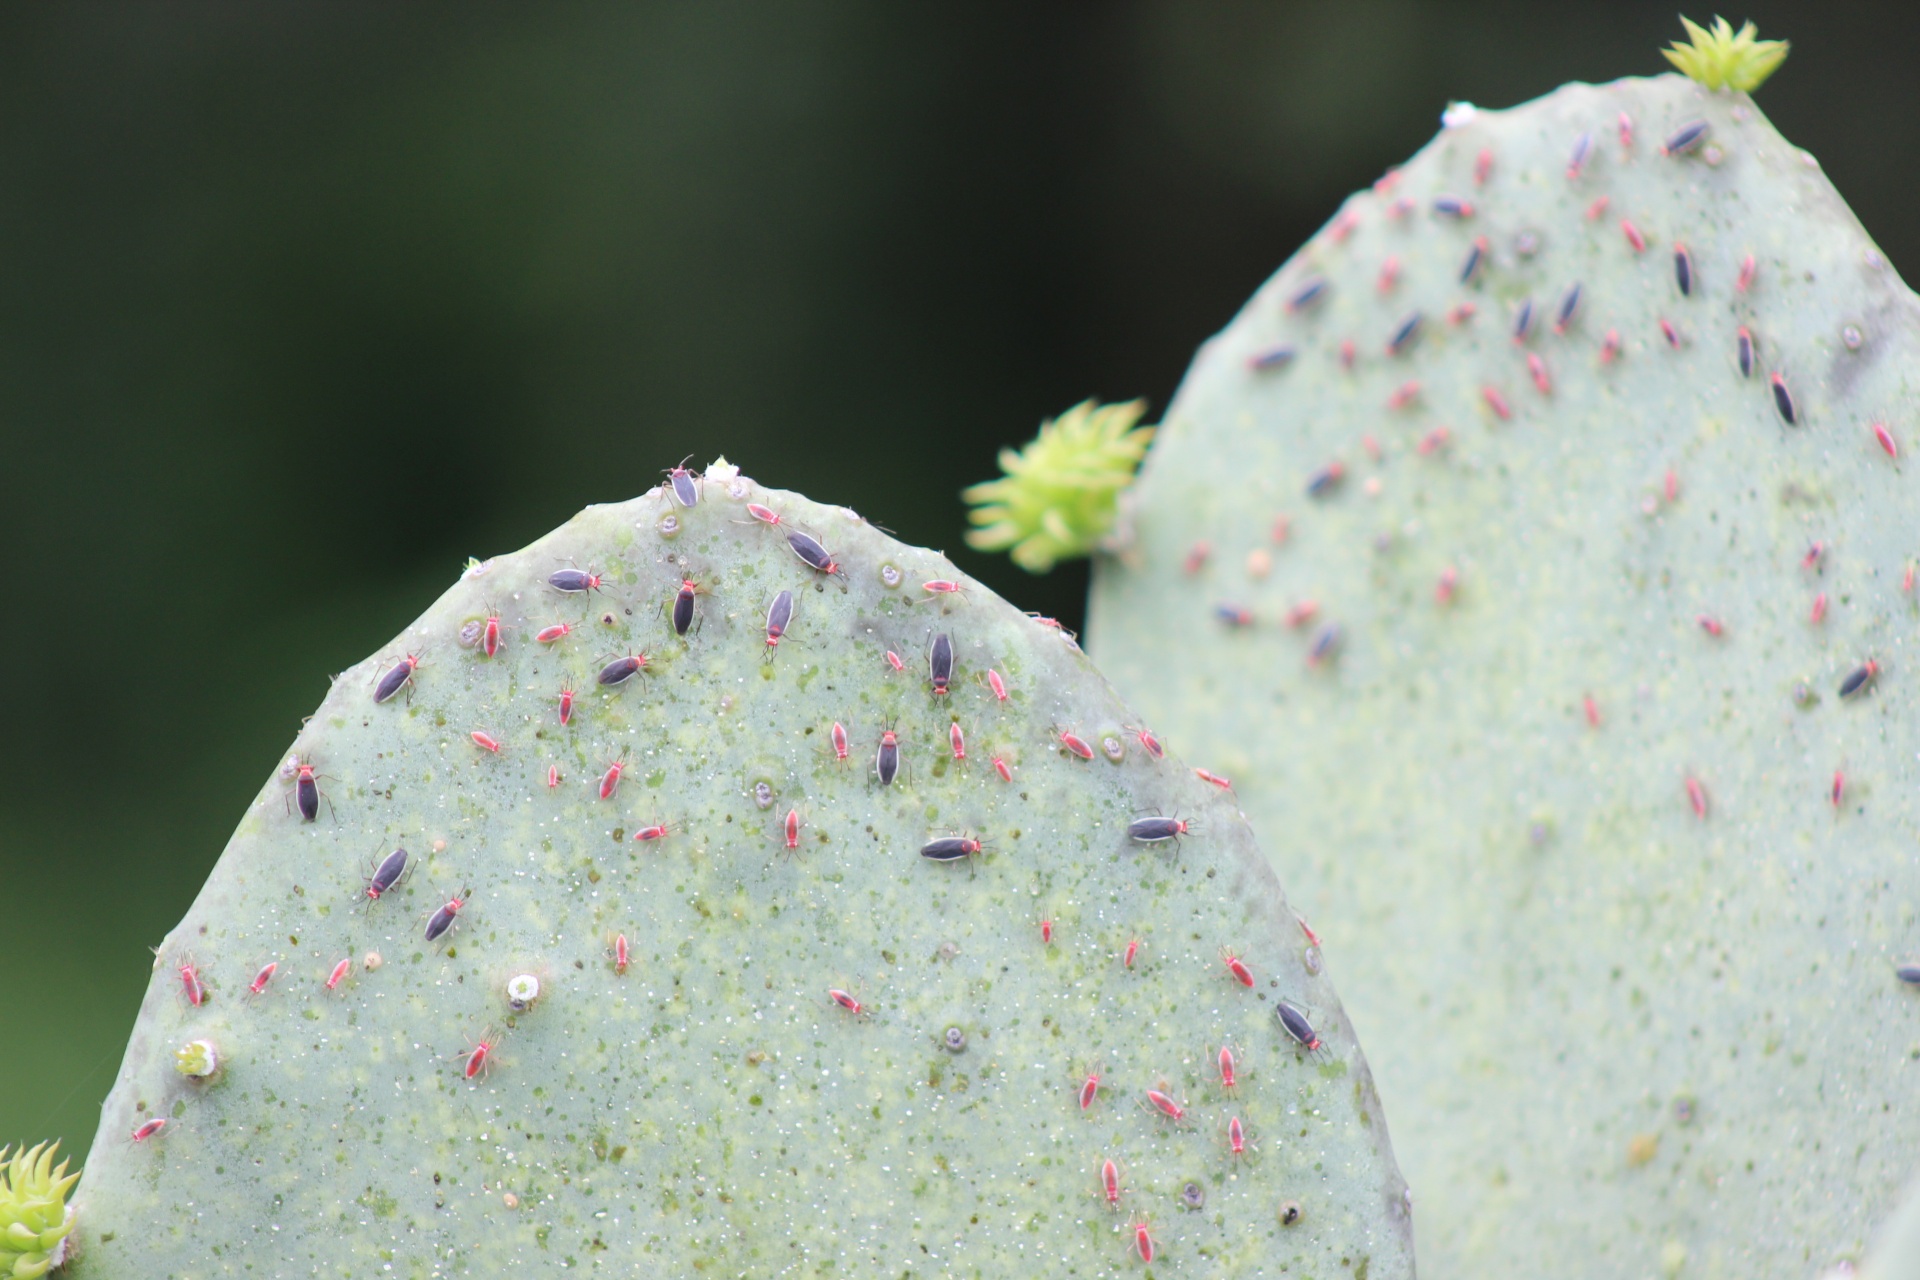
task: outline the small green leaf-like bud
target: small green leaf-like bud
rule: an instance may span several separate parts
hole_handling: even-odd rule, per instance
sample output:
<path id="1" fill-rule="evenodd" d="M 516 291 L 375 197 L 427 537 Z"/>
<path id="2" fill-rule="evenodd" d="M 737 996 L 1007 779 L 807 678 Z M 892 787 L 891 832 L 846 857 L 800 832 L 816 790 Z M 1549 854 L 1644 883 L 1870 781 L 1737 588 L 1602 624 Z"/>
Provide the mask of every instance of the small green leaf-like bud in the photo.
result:
<path id="1" fill-rule="evenodd" d="M 1156 429 L 1135 425 L 1146 410 L 1144 400 L 1101 406 L 1090 399 L 1043 424 L 1038 437 L 1022 451 L 1002 450 L 998 461 L 1006 477 L 969 487 L 962 496 L 975 507 L 969 518 L 977 527 L 966 535 L 969 545 L 981 550 L 1009 550 L 1015 563 L 1035 574 L 1049 571 L 1059 559 L 1088 555 L 1114 527 L 1120 494 L 1130 482 Z"/>
<path id="2" fill-rule="evenodd" d="M 66 1240 L 73 1227 L 73 1214 L 64 1201 L 80 1173 L 68 1174 L 65 1160 L 56 1167 L 52 1165 L 58 1142 L 19 1150 L 8 1160 L 6 1147 L 0 1147 L 0 1275 L 28 1280 L 42 1276 L 64 1260 Z"/>
<path id="3" fill-rule="evenodd" d="M 1683 17 L 1681 21 L 1690 36 L 1690 43 L 1676 43 L 1661 52 L 1675 68 L 1709 89 L 1729 88 L 1745 92 L 1752 92 L 1780 66 L 1790 49 L 1787 41 L 1757 41 L 1755 24 L 1747 21 L 1736 34 L 1726 19 L 1717 16 L 1710 31 Z"/>

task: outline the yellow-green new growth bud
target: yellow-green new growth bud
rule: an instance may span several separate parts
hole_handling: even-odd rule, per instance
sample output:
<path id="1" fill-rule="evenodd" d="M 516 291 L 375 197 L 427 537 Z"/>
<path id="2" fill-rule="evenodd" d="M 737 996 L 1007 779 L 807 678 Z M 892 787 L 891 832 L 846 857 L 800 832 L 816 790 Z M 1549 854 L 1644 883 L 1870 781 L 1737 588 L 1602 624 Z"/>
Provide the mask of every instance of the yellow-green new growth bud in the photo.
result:
<path id="1" fill-rule="evenodd" d="M 1730 88 L 1748 93 L 1755 89 L 1781 65 L 1789 50 L 1788 41 L 1757 41 L 1755 24 L 1746 21 L 1736 34 L 1726 19 L 1716 16 L 1711 30 L 1704 29 L 1683 16 L 1681 20 L 1692 43 L 1677 43 L 1661 52 L 1675 68 L 1710 90 Z"/>
<path id="2" fill-rule="evenodd" d="M 218 1069 L 219 1061 L 217 1049 L 209 1040 L 194 1040 L 176 1050 L 176 1070 L 181 1074 L 193 1079 L 207 1079 Z"/>
<path id="3" fill-rule="evenodd" d="M 962 497 L 975 507 L 969 518 L 977 527 L 966 535 L 969 546 L 988 551 L 1009 549 L 1015 563 L 1033 573 L 1048 572 L 1059 559 L 1088 555 L 1110 533 L 1116 520 L 1119 495 L 1131 481 L 1156 429 L 1135 425 L 1146 409 L 1144 400 L 1103 406 L 1089 400 L 1042 424 L 1038 437 L 1022 451 L 1002 450 L 998 461 L 1006 477 L 968 487 Z"/>
<path id="4" fill-rule="evenodd" d="M 80 1176 L 78 1172 L 67 1174 L 67 1161 L 52 1165 L 58 1142 L 16 1151 L 9 1161 L 6 1147 L 0 1147 L 0 1275 L 23 1280 L 35 1280 L 65 1260 L 66 1240 L 73 1227 L 73 1213 L 65 1203 L 66 1195 Z"/>

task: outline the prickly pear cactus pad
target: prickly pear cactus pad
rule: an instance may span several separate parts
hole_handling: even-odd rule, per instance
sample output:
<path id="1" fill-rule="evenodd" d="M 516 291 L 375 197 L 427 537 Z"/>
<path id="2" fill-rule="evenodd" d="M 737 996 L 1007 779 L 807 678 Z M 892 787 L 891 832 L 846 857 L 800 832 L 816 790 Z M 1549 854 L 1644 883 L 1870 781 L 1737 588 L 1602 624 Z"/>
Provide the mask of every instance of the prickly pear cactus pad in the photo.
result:
<path id="1" fill-rule="evenodd" d="M 1229 798 L 1125 731 L 1133 719 L 1065 633 L 1013 610 L 933 553 L 897 544 L 846 510 L 767 490 L 720 464 L 629 503 L 592 508 L 527 550 L 477 565 L 389 647 L 341 676 L 244 819 L 198 901 L 166 941 L 77 1199 L 75 1275 L 636 1275 L 1103 1275 L 1149 1268 L 1158 1274 L 1411 1276 L 1408 1215 L 1369 1074 L 1319 961 Z"/>
<path id="2" fill-rule="evenodd" d="M 1803 1276 L 1856 1252 L 1920 1158 L 1920 990 L 1896 980 L 1893 963 L 1920 949 L 1920 656 L 1914 652 L 1920 310 L 1810 157 L 1781 139 L 1746 98 L 1672 77 L 1572 86 L 1509 112 L 1448 111 L 1449 128 L 1405 167 L 1356 197 L 1197 356 L 1132 495 L 1136 542 L 1097 568 L 1088 647 L 1174 746 L 1223 769 L 1325 945 L 1374 1066 L 1411 1187 L 1427 1276 Z"/>

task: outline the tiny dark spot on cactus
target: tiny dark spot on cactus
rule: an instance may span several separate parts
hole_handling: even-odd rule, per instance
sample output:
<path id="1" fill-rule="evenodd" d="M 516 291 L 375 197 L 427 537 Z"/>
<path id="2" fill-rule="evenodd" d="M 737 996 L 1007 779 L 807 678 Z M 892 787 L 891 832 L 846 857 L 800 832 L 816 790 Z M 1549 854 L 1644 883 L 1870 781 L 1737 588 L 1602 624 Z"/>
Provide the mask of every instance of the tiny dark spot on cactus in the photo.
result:
<path id="1" fill-rule="evenodd" d="M 462 623 L 457 637 L 458 642 L 462 647 L 471 648 L 479 642 L 483 628 L 483 620 L 479 618 L 471 618 Z"/>
<path id="2" fill-rule="evenodd" d="M 597 884 L 602 878 L 599 872 L 595 869 L 590 868 L 587 874 L 587 878 L 590 883 Z"/>
<path id="3" fill-rule="evenodd" d="M 1278 1207 L 1278 1220 L 1283 1227 L 1292 1227 L 1300 1221 L 1303 1215 L 1302 1207 L 1297 1200 L 1284 1200 Z"/>
<path id="4" fill-rule="evenodd" d="M 1117 734 L 1109 734 L 1102 737 L 1101 746 L 1104 755 L 1113 763 L 1119 763 L 1124 760 L 1126 754 L 1124 744 Z"/>
<path id="5" fill-rule="evenodd" d="M 299 945 L 299 940 L 297 935 L 293 935 L 289 934 L 289 941 L 290 945 L 297 946 Z M 298 885 L 295 888 L 296 893 L 300 892 Z"/>
<path id="6" fill-rule="evenodd" d="M 883 562 L 879 567 L 879 576 L 883 585 L 890 589 L 899 587 L 904 579 L 904 575 L 898 567 L 890 562 Z"/>
<path id="7" fill-rule="evenodd" d="M 1850 324 L 1843 327 L 1841 334 L 1843 344 L 1850 350 L 1858 350 L 1864 342 L 1864 335 L 1859 327 Z"/>
<path id="8" fill-rule="evenodd" d="M 1800 709 L 1805 710 L 1810 709 L 1819 703 L 1819 696 L 1806 681 L 1800 681 L 1795 684 L 1792 694 L 1793 703 Z"/>
<path id="9" fill-rule="evenodd" d="M 616 616 L 610 611 L 603 613 L 600 619 L 601 623 L 606 626 L 614 626 L 617 622 Z"/>
<path id="10" fill-rule="evenodd" d="M 755 1107 L 761 1106 L 763 1102 L 761 1095 L 757 1094 L 749 1095 L 749 1105 Z"/>
<path id="11" fill-rule="evenodd" d="M 1179 1196 L 1181 1204 L 1190 1211 L 1196 1211 L 1201 1209 L 1205 1206 L 1206 1194 L 1203 1185 L 1197 1181 L 1190 1180 L 1182 1186 Z"/>
<path id="12" fill-rule="evenodd" d="M 1697 1106 L 1696 1100 L 1689 1095 L 1682 1095 L 1675 1098 L 1672 1105 L 1672 1110 L 1675 1122 L 1682 1126 L 1690 1124 L 1695 1117 Z"/>
<path id="13" fill-rule="evenodd" d="M 967 1038 L 962 1028 L 958 1026 L 950 1026 L 945 1030 L 942 1041 L 943 1046 L 948 1052 L 956 1054 L 964 1052 L 967 1046 Z"/>
<path id="14" fill-rule="evenodd" d="M 1540 238 L 1537 232 L 1529 230 L 1516 234 L 1513 241 L 1513 250 L 1518 257 L 1529 258 L 1535 255 L 1540 249 Z"/>
<path id="15" fill-rule="evenodd" d="M 754 783 L 753 793 L 756 804 L 761 809 L 768 809 L 775 803 L 775 794 L 770 784 L 764 781 Z"/>

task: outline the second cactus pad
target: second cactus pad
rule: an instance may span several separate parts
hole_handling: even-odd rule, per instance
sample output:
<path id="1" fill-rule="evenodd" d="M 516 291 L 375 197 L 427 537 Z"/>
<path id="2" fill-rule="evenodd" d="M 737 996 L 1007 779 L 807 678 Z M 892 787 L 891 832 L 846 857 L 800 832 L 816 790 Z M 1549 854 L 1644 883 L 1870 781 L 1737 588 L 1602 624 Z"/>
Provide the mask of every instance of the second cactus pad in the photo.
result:
<path id="1" fill-rule="evenodd" d="M 1802 1276 L 1854 1255 L 1915 1165 L 1920 1126 L 1913 1076 L 1920 1003 L 1894 967 L 1920 949 L 1920 668 L 1914 650 L 1920 308 L 1810 157 L 1780 137 L 1747 98 L 1671 77 L 1567 88 L 1511 111 L 1450 110 L 1445 132 L 1407 165 L 1351 200 L 1200 354 L 1164 421 L 1135 493 L 1136 545 L 1097 572 L 1090 650 L 1178 747 L 1226 771 L 1327 948 L 1376 1069 L 1414 1197 L 1427 1276 Z"/>
<path id="2" fill-rule="evenodd" d="M 477 566 L 383 652 L 343 675 L 252 806 L 192 910 L 166 941 L 76 1203 L 77 1275 L 240 1274 L 755 1274 L 1100 1275 L 1153 1263 L 1220 1274 L 1412 1274 L 1406 1209 L 1369 1075 L 1315 952 L 1227 796 L 1127 731 L 1133 719 L 1068 636 L 966 582 L 937 554 L 899 545 L 849 512 L 762 487 L 719 464 L 629 503 L 593 508 L 527 550 Z"/>

